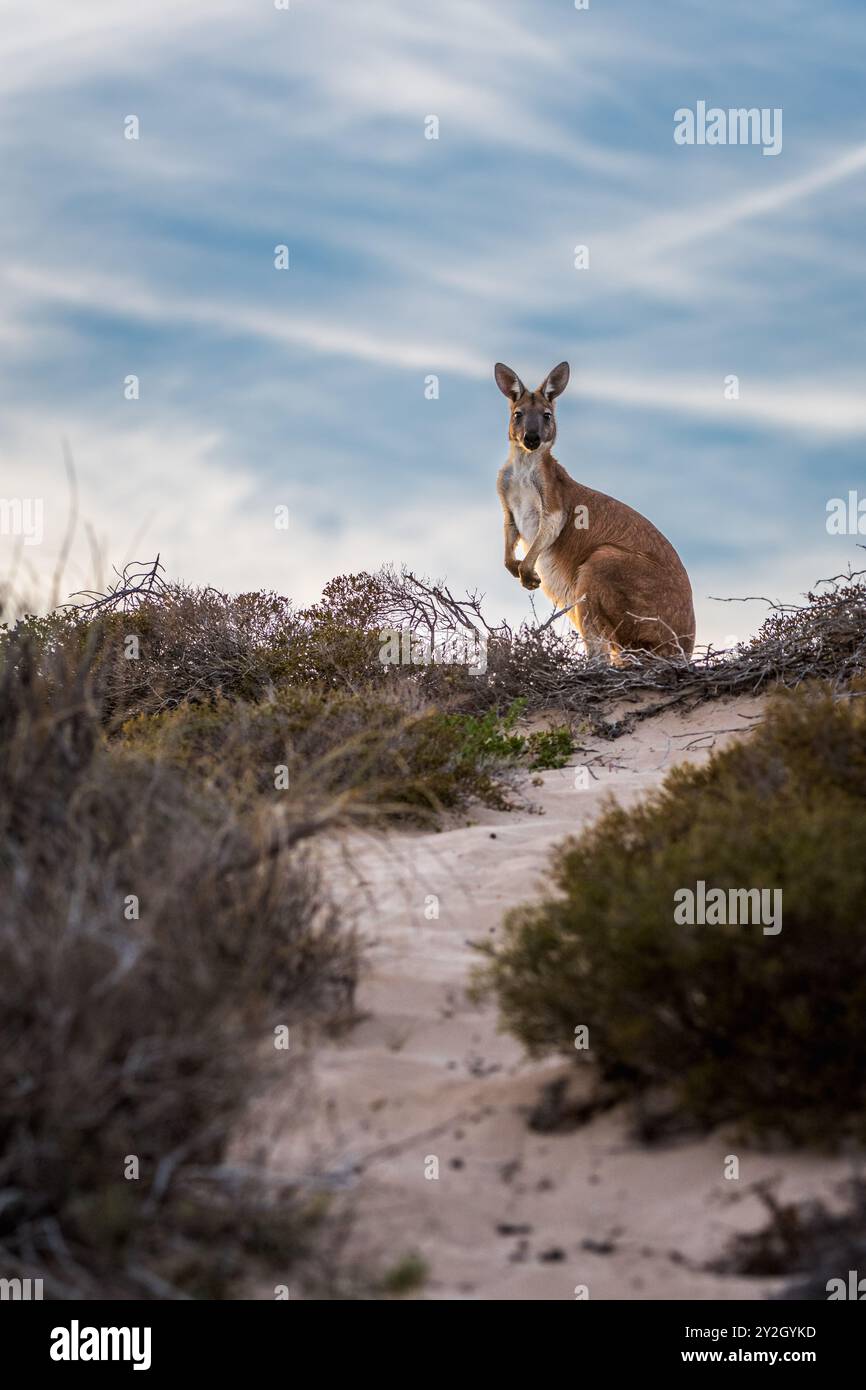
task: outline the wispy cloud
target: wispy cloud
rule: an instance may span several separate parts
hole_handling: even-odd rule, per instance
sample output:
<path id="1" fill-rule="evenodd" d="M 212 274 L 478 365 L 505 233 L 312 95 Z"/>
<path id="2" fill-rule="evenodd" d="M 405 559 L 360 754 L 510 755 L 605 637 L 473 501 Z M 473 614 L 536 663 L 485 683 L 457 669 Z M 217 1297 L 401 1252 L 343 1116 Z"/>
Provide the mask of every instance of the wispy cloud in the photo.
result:
<path id="1" fill-rule="evenodd" d="M 106 0 L 6 0 L 0 47 L 5 76 L 0 148 L 5 214 L 0 230 L 0 358 L 14 410 L 0 425 L 0 494 L 43 488 L 63 508 L 59 437 L 68 434 L 81 467 L 82 503 L 116 561 L 145 516 L 177 573 L 247 588 L 269 582 L 304 597 L 333 570 L 395 559 L 484 588 L 515 617 L 528 603 L 501 571 L 494 483 L 503 425 L 490 365 L 503 357 L 530 376 L 569 356 L 575 383 L 562 405 L 561 456 L 569 469 L 648 512 L 684 551 L 700 594 L 741 584 L 745 571 L 805 589 L 838 554 L 823 528 L 825 498 L 860 484 L 866 419 L 859 362 L 865 274 L 861 244 L 866 136 L 859 73 L 866 58 L 866 19 L 852 0 L 821 12 L 803 0 L 780 0 L 761 8 L 735 0 L 721 12 L 672 0 L 662 30 L 657 9 L 635 1 L 581 12 L 555 1 L 481 0 L 293 1 L 288 13 L 246 1 Z M 784 106 L 784 152 L 773 161 L 748 148 L 685 150 L 673 145 L 673 111 L 701 97 L 723 105 Z M 299 524 L 288 556 L 267 518 L 284 493 L 292 497 Z M 125 403 L 121 383 L 129 372 L 141 375 L 141 401 Z M 122 120 L 130 111 L 141 117 L 141 141 L 123 140 Z M 273 270 L 273 247 L 290 245 L 291 271 Z M 590 269 L 574 269 L 575 245 L 590 246 Z M 440 399 L 424 400 L 423 381 L 440 376 Z M 439 140 L 423 138 L 427 115 L 439 116 Z M 739 400 L 724 397 L 729 374 L 740 377 Z M 86 578 L 89 548 L 81 547 L 75 581 Z M 49 572 L 53 541 L 33 563 Z"/>

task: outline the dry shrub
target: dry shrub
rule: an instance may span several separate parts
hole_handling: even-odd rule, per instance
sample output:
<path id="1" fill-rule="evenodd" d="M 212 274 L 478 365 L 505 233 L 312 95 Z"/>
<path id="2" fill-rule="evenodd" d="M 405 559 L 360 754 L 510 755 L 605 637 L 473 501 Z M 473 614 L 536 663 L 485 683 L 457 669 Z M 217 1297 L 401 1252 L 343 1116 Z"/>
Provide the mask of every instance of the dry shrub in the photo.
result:
<path id="1" fill-rule="evenodd" d="M 213 589 L 165 583 L 156 595 L 148 593 L 132 605 L 77 610 L 70 621 L 96 632 L 98 676 L 106 715 L 116 722 L 132 715 L 158 713 L 184 703 L 205 703 L 217 697 L 254 702 L 268 697 L 277 688 L 300 685 L 325 690 L 351 690 L 384 677 L 376 628 L 371 617 L 378 593 L 375 577 L 363 575 L 339 578 L 326 587 L 321 603 L 297 610 L 289 599 L 269 592 L 228 595 Z M 135 639 L 135 658 L 129 659 L 130 639 Z"/>
<path id="2" fill-rule="evenodd" d="M 288 849 L 296 833 L 272 815 L 242 815 L 211 787 L 206 793 L 170 766 L 107 747 L 89 681 L 89 656 L 74 663 L 63 643 L 49 655 L 26 636 L 7 644 L 0 676 L 0 1260 L 4 1277 L 43 1277 L 48 1297 L 240 1296 L 255 1273 L 284 1283 L 317 1266 L 323 1247 L 321 1212 L 299 1187 L 267 1188 L 257 1176 L 229 1171 L 229 1142 L 266 1073 L 261 1058 L 270 1055 L 290 1096 L 301 1084 L 300 1063 L 272 1046 L 275 1025 L 336 1026 L 349 1015 L 357 965 L 356 941 L 340 924 L 312 869 Z M 124 1177 L 130 1155 L 139 1160 L 139 1180 Z M 135 921 L 129 895 L 140 903 Z"/>
<path id="3" fill-rule="evenodd" d="M 832 1208 L 824 1201 L 813 1198 L 784 1201 L 773 1189 L 773 1182 L 766 1179 L 753 1185 L 752 1190 L 761 1201 L 767 1214 L 767 1222 L 756 1229 L 737 1233 L 731 1237 L 723 1254 L 705 1265 L 711 1272 L 761 1278 L 791 1276 L 793 1282 L 776 1296 L 783 1299 L 827 1299 L 833 1292 L 838 1300 L 840 1292 L 838 1281 L 847 1287 L 849 1270 L 863 1270 L 866 1257 L 866 1184 L 859 1175 L 838 1184 Z M 849 1296 L 846 1287 L 841 1297 Z"/>
<path id="4" fill-rule="evenodd" d="M 587 660 L 575 631 L 554 626 L 553 616 L 512 629 L 506 622 L 490 622 L 477 592 L 458 598 L 445 585 L 387 567 L 378 572 L 341 576 L 328 583 L 319 602 L 303 609 L 270 592 L 234 596 L 167 582 L 146 585 L 121 575 L 114 589 L 70 612 L 30 621 L 41 643 L 80 644 L 95 635 L 106 713 L 116 721 L 222 697 L 257 702 L 288 686 L 356 694 L 383 689 L 415 710 L 421 705 L 477 715 L 505 712 L 520 698 L 527 713 L 555 710 L 602 736 L 617 737 L 639 720 L 666 708 L 820 678 L 843 684 L 866 670 L 866 588 L 862 572 L 851 571 L 820 583 L 802 605 L 771 605 L 771 614 L 754 638 L 729 652 L 705 651 L 690 662 L 635 654 L 616 669 L 600 658 Z M 379 659 L 384 630 L 401 630 L 435 650 L 448 652 L 461 643 L 483 652 L 485 670 L 468 659 L 423 660 L 388 667 Z M 139 638 L 139 659 L 128 660 L 126 638 Z"/>

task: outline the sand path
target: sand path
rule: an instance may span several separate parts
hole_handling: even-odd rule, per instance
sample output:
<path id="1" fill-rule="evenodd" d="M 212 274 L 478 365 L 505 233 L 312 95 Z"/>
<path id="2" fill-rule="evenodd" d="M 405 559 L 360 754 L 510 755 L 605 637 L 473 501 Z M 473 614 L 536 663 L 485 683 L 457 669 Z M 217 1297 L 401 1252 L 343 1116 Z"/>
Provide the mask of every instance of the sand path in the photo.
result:
<path id="1" fill-rule="evenodd" d="M 752 1188 L 756 1181 L 773 1176 L 783 1197 L 828 1196 L 847 1171 L 844 1161 L 739 1149 L 740 1181 L 724 1179 L 723 1167 L 732 1142 L 722 1134 L 647 1147 L 630 1137 L 627 1117 L 620 1108 L 566 1133 L 533 1133 L 525 1119 L 548 1081 L 572 1072 L 559 1061 L 527 1061 L 516 1041 L 498 1032 L 495 1008 L 470 1002 L 464 992 L 476 955 L 469 944 L 497 932 L 505 908 L 538 893 L 550 848 L 597 815 L 606 795 L 627 803 L 656 787 L 673 764 L 707 757 L 760 717 L 760 701 L 739 699 L 656 716 L 614 743 L 591 743 L 577 765 L 590 761 L 594 775 L 586 789 L 575 786 L 575 768 L 545 773 L 530 791 L 537 812 L 489 812 L 438 834 L 398 834 L 349 841 L 350 867 L 331 849 L 328 863 L 338 898 L 353 910 L 368 942 L 366 973 L 357 1000 L 366 1017 L 342 1041 L 317 1050 L 308 1116 L 299 1124 L 275 1123 L 274 1166 L 327 1172 L 329 1184 L 345 1190 L 355 1214 L 358 1239 L 391 1264 L 410 1250 L 423 1254 L 431 1273 L 420 1296 L 433 1299 L 574 1299 L 577 1285 L 587 1285 L 590 1298 L 763 1298 L 776 1286 L 771 1281 L 709 1274 L 701 1267 L 720 1253 L 731 1233 L 764 1225 L 766 1212 Z M 432 897 L 438 898 L 438 919 L 430 919 Z M 436 1159 L 439 1178 L 426 1178 Z"/>

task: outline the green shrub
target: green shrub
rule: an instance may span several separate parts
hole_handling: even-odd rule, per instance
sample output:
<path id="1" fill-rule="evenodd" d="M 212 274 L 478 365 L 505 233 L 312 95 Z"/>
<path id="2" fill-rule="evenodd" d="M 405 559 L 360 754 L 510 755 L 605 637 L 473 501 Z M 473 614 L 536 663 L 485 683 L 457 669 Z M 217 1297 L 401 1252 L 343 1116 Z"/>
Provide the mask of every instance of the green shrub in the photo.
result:
<path id="1" fill-rule="evenodd" d="M 558 1051 L 598 1066 L 601 1076 L 628 1095 L 658 1084 L 673 1092 L 679 1109 L 703 1124 L 736 1119 L 744 1130 L 822 1143 L 847 1133 L 866 1136 L 866 690 L 861 683 L 840 699 L 825 686 L 777 697 L 756 733 L 699 767 L 673 770 L 660 792 L 631 810 L 613 806 L 579 839 L 568 840 L 551 859 L 557 895 L 510 912 L 502 945 L 482 947 L 490 958 L 481 971 L 480 987 L 496 992 L 504 1024 L 535 1053 Z M 678 925 L 674 919 L 674 893 L 702 881 L 712 888 L 782 889 L 782 931 L 766 936 L 760 925 Z M 575 1050 L 575 1028 L 589 1028 L 589 1051 Z"/>
<path id="2" fill-rule="evenodd" d="M 403 1257 L 388 1270 L 382 1278 L 381 1287 L 382 1292 L 392 1297 L 401 1297 L 419 1291 L 425 1284 L 429 1276 L 429 1267 L 425 1258 L 416 1252 L 411 1252 Z"/>
<path id="3" fill-rule="evenodd" d="M 510 804 L 511 771 L 525 743 L 513 730 L 516 710 L 501 719 L 492 713 L 480 717 L 421 708 L 415 709 L 395 692 L 371 690 L 356 693 L 287 687 L 256 704 L 219 697 L 209 704 L 184 704 L 158 715 L 138 715 L 122 726 L 120 744 L 185 769 L 245 805 L 299 795 L 310 804 L 344 798 L 347 808 L 361 814 L 416 815 L 442 808 L 460 807 L 474 798 L 502 808 Z M 285 769 L 279 786 L 277 770 Z"/>
<path id="4" fill-rule="evenodd" d="M 530 768 L 534 770 L 560 769 L 566 766 L 574 751 L 574 740 L 569 727 L 561 726 L 548 730 L 536 731 L 529 735 L 527 742 Z"/>

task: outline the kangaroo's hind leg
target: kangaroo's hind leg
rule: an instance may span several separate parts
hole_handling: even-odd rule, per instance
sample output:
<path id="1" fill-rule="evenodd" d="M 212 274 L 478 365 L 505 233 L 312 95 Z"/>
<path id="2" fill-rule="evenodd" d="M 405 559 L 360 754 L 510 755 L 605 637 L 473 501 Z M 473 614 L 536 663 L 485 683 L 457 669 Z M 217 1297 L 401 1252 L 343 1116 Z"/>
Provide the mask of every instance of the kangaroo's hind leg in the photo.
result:
<path id="1" fill-rule="evenodd" d="M 622 651 L 643 644 L 634 640 L 635 625 L 629 613 L 629 575 L 621 556 L 616 550 L 600 548 L 580 568 L 578 575 L 578 588 L 581 598 L 574 611 L 576 615 L 573 619 L 585 642 L 588 656 L 605 654 L 613 665 L 621 666 L 627 663 Z"/>
<path id="2" fill-rule="evenodd" d="M 575 588 L 576 597 L 570 597 L 569 619 L 577 630 L 584 643 L 587 657 L 591 659 L 601 657 L 609 658 L 614 664 L 619 664 L 618 649 L 612 642 L 599 622 L 599 617 L 592 593 L 588 593 L 584 584 L 578 584 Z M 583 578 L 585 566 L 580 570 L 580 578 Z"/>
<path id="3" fill-rule="evenodd" d="M 615 548 L 602 547 L 581 567 L 580 576 L 586 595 L 586 615 L 584 620 L 593 632 L 609 641 L 614 664 L 623 664 L 622 650 L 671 655 L 680 649 L 676 636 L 658 612 L 658 571 L 648 562 L 641 563 L 632 557 L 625 557 Z"/>

